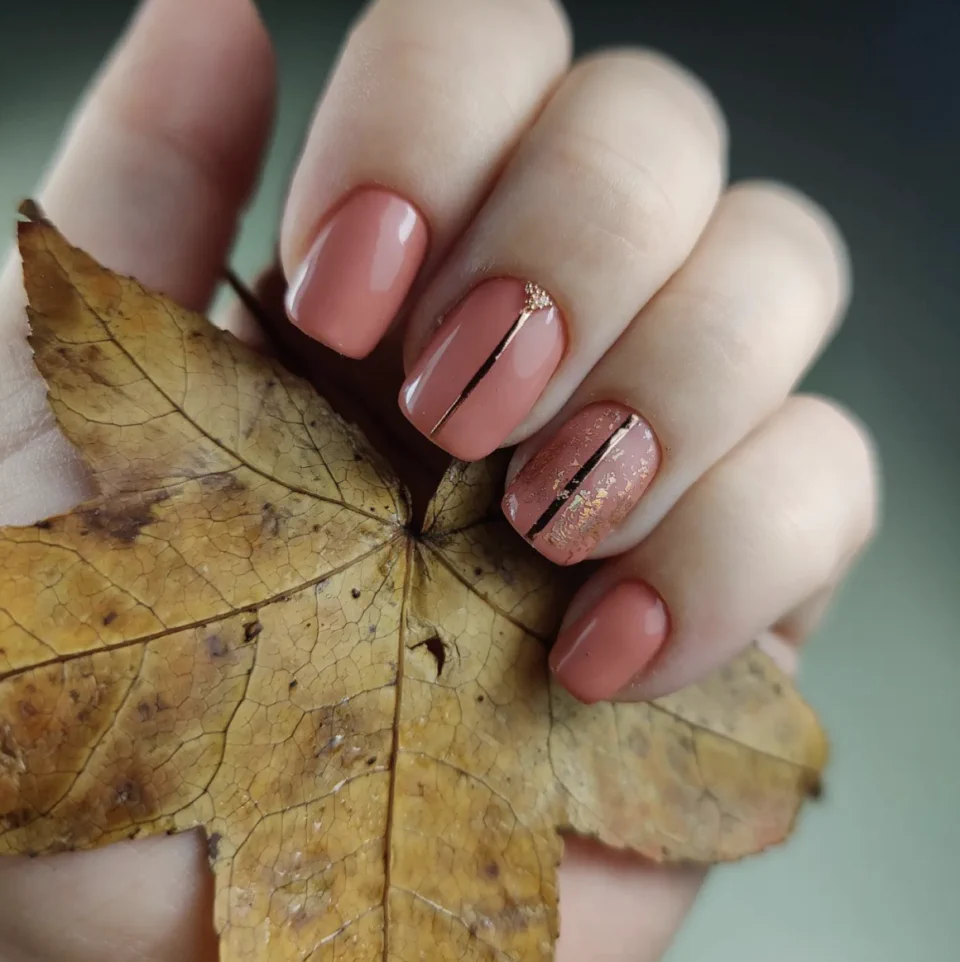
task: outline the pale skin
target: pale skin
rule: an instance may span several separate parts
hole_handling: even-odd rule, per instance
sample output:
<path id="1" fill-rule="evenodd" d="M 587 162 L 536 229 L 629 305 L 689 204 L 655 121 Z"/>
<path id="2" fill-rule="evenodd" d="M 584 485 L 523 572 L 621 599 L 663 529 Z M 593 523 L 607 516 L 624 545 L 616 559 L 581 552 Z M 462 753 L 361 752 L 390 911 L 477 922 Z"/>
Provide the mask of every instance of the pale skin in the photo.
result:
<path id="1" fill-rule="evenodd" d="M 563 356 L 533 405 L 502 443 L 516 446 L 513 473 L 540 450 L 550 433 L 591 400 L 615 400 L 643 413 L 668 455 L 648 492 L 591 553 L 607 560 L 573 601 L 565 624 L 575 624 L 624 578 L 652 583 L 670 610 L 670 630 L 654 671 L 610 695 L 637 699 L 662 694 L 695 680 L 758 638 L 787 666 L 876 526 L 878 482 L 871 441 L 857 421 L 830 400 L 795 395 L 793 387 L 835 329 L 848 298 L 849 278 L 842 240 L 827 214 L 796 191 L 771 183 L 725 183 L 726 128 L 720 108 L 699 80 L 662 54 L 625 48 L 570 65 L 571 37 L 561 9 L 549 0 L 378 0 L 353 30 L 306 139 L 279 229 L 281 265 L 294 278 L 328 211 L 359 184 L 387 185 L 415 204 L 429 224 L 429 245 L 403 313 L 386 339 L 412 368 L 442 315 L 482 274 L 534 277 L 562 306 L 568 335 Z M 62 232 L 114 270 L 129 274 L 200 311 L 209 304 L 268 141 L 276 78 L 271 43 L 249 0 L 147 0 L 85 98 L 44 183 L 40 201 Z M 0 949 L 9 960 L 183 962 L 216 958 L 203 839 L 183 835 L 47 860 L 0 860 Z M 573 841 L 562 864 L 560 962 L 651 962 L 661 957 L 695 897 L 703 875 L 694 869 L 659 869 Z M 0 523 L 28 523 L 68 508 L 89 493 L 83 468 L 54 425 L 27 350 L 18 263 L 10 261 L 0 285 Z"/>

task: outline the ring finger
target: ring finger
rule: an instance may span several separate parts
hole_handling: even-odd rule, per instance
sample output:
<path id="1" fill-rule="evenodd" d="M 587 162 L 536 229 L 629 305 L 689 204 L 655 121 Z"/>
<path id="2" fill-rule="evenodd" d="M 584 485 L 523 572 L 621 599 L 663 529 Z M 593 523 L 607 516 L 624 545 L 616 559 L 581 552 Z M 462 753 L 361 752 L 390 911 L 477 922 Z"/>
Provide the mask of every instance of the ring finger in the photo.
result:
<path id="1" fill-rule="evenodd" d="M 784 187 L 750 182 L 728 191 L 690 258 L 593 369 L 552 424 L 519 449 L 513 463 L 522 468 L 508 486 L 503 509 L 513 525 L 545 556 L 562 565 L 578 562 L 592 553 L 611 556 L 632 546 L 648 534 L 695 481 L 780 406 L 835 325 L 846 297 L 847 279 L 842 243 L 828 218 L 806 199 Z"/>

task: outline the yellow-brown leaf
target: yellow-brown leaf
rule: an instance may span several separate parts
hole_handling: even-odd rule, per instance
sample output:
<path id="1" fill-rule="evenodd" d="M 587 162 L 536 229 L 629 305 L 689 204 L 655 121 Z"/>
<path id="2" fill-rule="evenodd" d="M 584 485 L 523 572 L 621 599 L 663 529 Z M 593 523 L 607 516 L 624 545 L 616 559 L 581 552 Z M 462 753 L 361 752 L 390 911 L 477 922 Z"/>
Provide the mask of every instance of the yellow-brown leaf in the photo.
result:
<path id="1" fill-rule="evenodd" d="M 19 226 L 35 353 L 55 415 L 94 473 L 101 495 L 70 513 L 33 526 L 0 530 L 0 853 L 53 852 L 154 833 L 206 828 L 217 886 L 216 917 L 223 962 L 549 960 L 557 931 L 556 871 L 564 829 L 659 860 L 736 859 L 784 839 L 825 763 L 825 740 L 813 714 L 769 660 L 754 650 L 700 685 L 651 704 L 582 706 L 549 683 L 545 655 L 566 595 L 563 579 L 516 538 L 494 511 L 503 462 L 451 466 L 428 510 L 422 532 L 411 532 L 405 493 L 378 454 L 305 383 L 187 311 L 100 267 L 38 218 Z"/>

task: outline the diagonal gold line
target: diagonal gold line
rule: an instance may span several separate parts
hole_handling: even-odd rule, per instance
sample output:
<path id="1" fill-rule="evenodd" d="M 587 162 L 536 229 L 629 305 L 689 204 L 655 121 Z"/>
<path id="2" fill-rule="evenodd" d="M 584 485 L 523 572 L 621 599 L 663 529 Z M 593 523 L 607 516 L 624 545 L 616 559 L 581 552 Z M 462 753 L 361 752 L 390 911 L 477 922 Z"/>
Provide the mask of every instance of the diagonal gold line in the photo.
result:
<path id="1" fill-rule="evenodd" d="M 434 437 L 468 398 L 514 340 L 528 319 L 537 311 L 550 308 L 554 303 L 547 292 L 538 285 L 528 282 L 525 286 L 525 303 L 522 311 L 495 347 L 493 351 L 446 410 L 430 432 L 430 437 Z"/>
<path id="2" fill-rule="evenodd" d="M 525 537 L 530 540 L 543 531 L 570 498 L 583 483 L 591 472 L 612 452 L 625 436 L 640 420 L 637 414 L 631 412 L 571 478 L 549 506 L 540 516 L 526 533 Z"/>

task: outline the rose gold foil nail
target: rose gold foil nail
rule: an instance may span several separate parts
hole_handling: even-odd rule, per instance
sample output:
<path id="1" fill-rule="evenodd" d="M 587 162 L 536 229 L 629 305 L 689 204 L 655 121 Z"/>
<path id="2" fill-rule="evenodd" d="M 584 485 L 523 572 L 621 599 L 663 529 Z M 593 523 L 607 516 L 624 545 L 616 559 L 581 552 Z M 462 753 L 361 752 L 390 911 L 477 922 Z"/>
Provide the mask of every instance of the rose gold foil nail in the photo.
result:
<path id="1" fill-rule="evenodd" d="M 586 558 L 606 535 L 624 519 L 652 481 L 660 464 L 660 448 L 651 427 L 638 413 L 621 404 L 612 402 L 589 405 L 568 421 L 524 467 L 508 487 L 501 506 L 512 525 L 546 557 L 559 564 L 573 564 Z"/>

